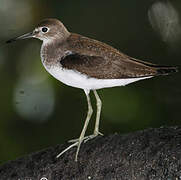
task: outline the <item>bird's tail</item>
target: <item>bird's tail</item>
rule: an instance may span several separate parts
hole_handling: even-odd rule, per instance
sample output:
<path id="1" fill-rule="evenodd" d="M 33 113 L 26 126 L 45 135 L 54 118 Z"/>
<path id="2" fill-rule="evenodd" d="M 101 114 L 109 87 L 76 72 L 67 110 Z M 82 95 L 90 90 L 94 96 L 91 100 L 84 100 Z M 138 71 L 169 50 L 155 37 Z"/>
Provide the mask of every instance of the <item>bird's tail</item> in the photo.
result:
<path id="1" fill-rule="evenodd" d="M 157 66 L 156 68 L 155 66 L 157 73 L 157 75 L 169 75 L 169 74 L 178 72 L 178 67 L 174 66 Z"/>
<path id="2" fill-rule="evenodd" d="M 160 75 L 169 75 L 169 74 L 178 72 L 178 67 L 176 66 L 170 66 L 160 65 L 154 64 L 147 62 L 142 61 L 134 58 L 130 58 L 130 57 L 128 58 L 140 64 L 149 68 L 150 68 L 149 70 L 149 74 L 151 70 L 152 71 L 151 75 L 155 76 Z"/>

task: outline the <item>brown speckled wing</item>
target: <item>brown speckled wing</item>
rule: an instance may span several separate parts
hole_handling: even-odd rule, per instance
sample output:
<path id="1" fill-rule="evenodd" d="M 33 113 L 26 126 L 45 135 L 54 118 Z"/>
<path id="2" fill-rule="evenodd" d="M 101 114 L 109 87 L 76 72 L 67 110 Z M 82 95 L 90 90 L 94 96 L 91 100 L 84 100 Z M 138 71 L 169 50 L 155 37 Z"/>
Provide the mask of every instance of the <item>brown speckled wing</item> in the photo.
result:
<path id="1" fill-rule="evenodd" d="M 162 68 L 150 63 L 147 63 L 130 57 L 122 53 L 108 45 L 92 39 L 81 36 L 82 35 L 73 34 L 67 39 L 66 46 L 66 50 L 70 51 L 73 53 L 63 57 L 60 61 L 62 67 L 68 69 L 75 70 L 90 77 L 101 79 L 116 79 L 146 77 L 158 75 L 158 69 Z"/>
<path id="2" fill-rule="evenodd" d="M 151 71 L 147 70 L 145 73 L 146 70 L 135 66 L 130 68 L 128 63 L 119 63 L 119 61 L 113 61 L 115 62 L 109 61 L 107 60 L 102 57 L 96 56 L 89 56 L 77 54 L 72 54 L 63 58 L 60 62 L 63 68 L 68 69 L 75 70 L 90 77 L 96 78 L 99 79 L 112 79 L 131 78 L 142 77 L 147 76 L 145 75 L 150 76 Z"/>

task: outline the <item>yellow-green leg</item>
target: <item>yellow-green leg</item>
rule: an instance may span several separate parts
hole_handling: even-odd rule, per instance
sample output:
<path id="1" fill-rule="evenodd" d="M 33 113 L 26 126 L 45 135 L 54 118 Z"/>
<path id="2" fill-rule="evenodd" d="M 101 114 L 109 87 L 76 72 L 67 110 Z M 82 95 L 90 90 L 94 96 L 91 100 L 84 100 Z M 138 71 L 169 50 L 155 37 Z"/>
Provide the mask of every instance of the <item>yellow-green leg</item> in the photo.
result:
<path id="1" fill-rule="evenodd" d="M 70 149 L 75 146 L 77 146 L 76 156 L 75 157 L 75 161 L 77 161 L 78 157 L 78 155 L 82 141 L 86 138 L 84 138 L 87 127 L 89 123 L 89 121 L 92 115 L 93 111 L 90 99 L 89 92 L 90 91 L 85 91 L 86 97 L 87 97 L 88 109 L 87 116 L 85 121 L 84 126 L 81 133 L 79 138 L 76 140 L 71 141 L 74 142 L 73 144 L 68 147 L 63 151 L 59 154 L 58 153 L 57 158 L 61 156 L 63 154 Z"/>
<path id="2" fill-rule="evenodd" d="M 100 115 L 101 113 L 102 103 L 100 97 L 98 95 L 96 90 L 93 90 L 96 100 L 97 109 L 96 118 L 95 126 L 93 134 L 88 136 L 84 137 L 83 142 L 84 140 L 84 143 L 91 139 L 92 139 L 99 135 L 103 135 L 103 134 L 99 132 Z M 79 139 L 73 139 L 68 141 L 71 143 L 77 142 L 77 140 Z"/>
<path id="3" fill-rule="evenodd" d="M 96 120 L 95 124 L 94 133 L 95 136 L 99 135 L 103 135 L 103 134 L 99 132 L 100 115 L 101 113 L 102 103 L 100 97 L 98 95 L 96 90 L 93 90 L 96 100 L 97 108 Z"/>

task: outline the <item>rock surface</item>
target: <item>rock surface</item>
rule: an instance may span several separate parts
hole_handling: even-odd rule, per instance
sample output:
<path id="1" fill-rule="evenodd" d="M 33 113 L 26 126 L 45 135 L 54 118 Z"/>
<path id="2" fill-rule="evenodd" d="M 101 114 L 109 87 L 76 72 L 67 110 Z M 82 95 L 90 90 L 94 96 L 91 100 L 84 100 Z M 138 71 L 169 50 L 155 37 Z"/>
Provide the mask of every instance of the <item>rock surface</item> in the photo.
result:
<path id="1" fill-rule="evenodd" d="M 162 127 L 157 129 L 149 129 L 128 134 L 123 135 L 115 134 L 107 136 L 100 136 L 81 145 L 78 162 L 74 162 L 76 148 L 72 148 L 58 159 L 55 156 L 70 144 L 66 144 L 60 145 L 36 152 L 24 157 L 22 157 L 14 161 L 10 161 L 0 166 L 0 180 L 87 180 L 161 180 L 177 180 L 181 179 L 181 127 Z"/>

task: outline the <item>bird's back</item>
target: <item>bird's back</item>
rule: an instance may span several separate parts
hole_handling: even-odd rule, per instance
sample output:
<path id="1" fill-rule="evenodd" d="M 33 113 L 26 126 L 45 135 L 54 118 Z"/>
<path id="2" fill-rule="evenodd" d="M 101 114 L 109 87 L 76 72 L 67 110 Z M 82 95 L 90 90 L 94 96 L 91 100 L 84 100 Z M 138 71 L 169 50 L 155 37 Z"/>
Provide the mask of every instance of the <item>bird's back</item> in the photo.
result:
<path id="1" fill-rule="evenodd" d="M 93 39 L 88 38 L 77 34 L 72 33 L 67 39 L 65 43 L 66 49 L 73 53 L 63 58 L 61 64 L 66 68 L 70 69 L 72 68 L 82 73 L 94 78 L 103 79 L 113 79 L 130 78 L 134 78 L 152 76 L 164 74 L 168 74 L 176 71 L 176 67 L 164 66 L 160 66 L 142 61 L 130 57 L 122 53 L 116 49 L 106 44 Z"/>

